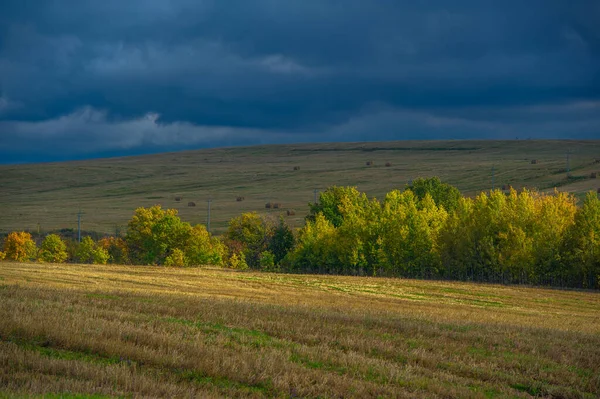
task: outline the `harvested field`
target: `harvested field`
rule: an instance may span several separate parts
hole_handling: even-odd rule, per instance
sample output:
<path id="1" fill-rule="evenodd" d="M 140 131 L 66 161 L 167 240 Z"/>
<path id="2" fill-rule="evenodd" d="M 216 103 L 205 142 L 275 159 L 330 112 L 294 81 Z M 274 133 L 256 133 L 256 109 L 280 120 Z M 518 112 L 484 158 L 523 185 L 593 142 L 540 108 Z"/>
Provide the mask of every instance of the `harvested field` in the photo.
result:
<path id="1" fill-rule="evenodd" d="M 600 297 L 598 293 L 413 280 L 239 272 L 217 269 L 182 269 L 151 267 L 2 263 L 0 272 L 0 395 L 80 395 L 190 397 L 399 397 L 422 398 L 453 397 L 468 398 L 535 397 L 594 398 L 600 394 Z"/>

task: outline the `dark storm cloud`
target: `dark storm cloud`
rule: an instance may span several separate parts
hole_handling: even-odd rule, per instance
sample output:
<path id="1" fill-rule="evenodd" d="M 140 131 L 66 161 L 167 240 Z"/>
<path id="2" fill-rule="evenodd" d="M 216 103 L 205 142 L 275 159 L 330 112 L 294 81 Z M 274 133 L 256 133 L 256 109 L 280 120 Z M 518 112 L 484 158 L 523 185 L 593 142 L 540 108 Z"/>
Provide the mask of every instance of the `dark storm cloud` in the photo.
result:
<path id="1" fill-rule="evenodd" d="M 209 1 L 48 1 L 3 1 L 0 7 L 0 156 L 20 160 L 33 153 L 54 154 L 59 158 L 247 143 L 329 140 L 427 138 L 599 137 L 600 124 L 597 111 L 600 100 L 600 3 L 593 0 L 570 1 L 540 0 L 502 2 L 478 0 L 396 2 L 389 0 L 370 2 L 360 0 L 300 1 L 253 0 Z"/>

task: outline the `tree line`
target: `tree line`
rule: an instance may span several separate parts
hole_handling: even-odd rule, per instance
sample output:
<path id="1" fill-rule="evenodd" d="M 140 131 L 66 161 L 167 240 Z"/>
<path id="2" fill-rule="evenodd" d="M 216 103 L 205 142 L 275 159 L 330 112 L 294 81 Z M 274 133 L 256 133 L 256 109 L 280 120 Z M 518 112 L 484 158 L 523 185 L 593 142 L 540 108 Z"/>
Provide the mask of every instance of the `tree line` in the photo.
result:
<path id="1" fill-rule="evenodd" d="M 47 235 L 38 248 L 28 233 L 15 231 L 6 237 L 0 257 L 18 261 L 106 263 L 175 266 L 215 265 L 236 268 L 288 272 L 403 277 L 555 286 L 600 289 L 600 201 L 595 193 L 588 193 L 580 207 L 572 194 L 557 192 L 547 194 L 526 190 L 505 192 L 498 190 L 483 192 L 473 198 L 465 197 L 454 187 L 434 178 L 416 180 L 403 190 L 392 190 L 381 200 L 372 198 L 352 187 L 331 187 L 321 194 L 317 203 L 309 204 L 310 212 L 303 227 L 294 231 L 280 218 L 254 213 L 245 213 L 230 220 L 227 231 L 220 237 L 211 236 L 203 225 L 192 226 L 179 218 L 176 210 L 157 207 L 136 209 L 124 237 L 106 237 L 97 241 L 85 236 L 81 243 L 66 242 L 56 234 Z"/>

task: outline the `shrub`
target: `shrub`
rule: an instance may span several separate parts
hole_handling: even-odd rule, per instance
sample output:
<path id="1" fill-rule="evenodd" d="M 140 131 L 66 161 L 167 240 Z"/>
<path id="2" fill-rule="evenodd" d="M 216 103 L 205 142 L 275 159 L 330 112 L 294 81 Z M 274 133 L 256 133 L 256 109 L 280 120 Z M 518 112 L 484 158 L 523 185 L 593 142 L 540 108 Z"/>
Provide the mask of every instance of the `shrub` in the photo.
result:
<path id="1" fill-rule="evenodd" d="M 183 251 L 177 248 L 173 250 L 173 251 L 170 255 L 165 258 L 164 265 L 166 266 L 170 266 L 183 267 L 188 265 L 188 262 Z"/>
<path id="2" fill-rule="evenodd" d="M 127 244 L 122 238 L 118 237 L 104 237 L 98 241 L 98 246 L 106 250 L 109 255 L 109 262 L 115 264 L 130 264 L 129 258 Z"/>
<path id="3" fill-rule="evenodd" d="M 4 253 L 6 259 L 20 262 L 24 262 L 30 260 L 35 259 L 37 254 L 37 248 L 34 241 L 33 241 L 30 233 L 24 232 L 11 232 L 6 238 L 4 244 Z"/>
<path id="4" fill-rule="evenodd" d="M 269 251 L 264 251 L 260 254 L 259 258 L 259 262 L 261 269 L 266 270 L 273 270 L 275 265 L 275 256 Z"/>
<path id="5" fill-rule="evenodd" d="M 39 255 L 39 260 L 44 262 L 57 263 L 61 263 L 66 261 L 68 256 L 67 249 L 65 242 L 61 238 L 61 237 L 55 234 L 51 234 L 46 236 L 42 243 L 41 248 Z"/>
<path id="6" fill-rule="evenodd" d="M 230 256 L 229 261 L 229 266 L 234 269 L 243 270 L 244 270 L 248 269 L 248 265 L 246 262 L 245 257 L 243 253 L 234 253 Z"/>

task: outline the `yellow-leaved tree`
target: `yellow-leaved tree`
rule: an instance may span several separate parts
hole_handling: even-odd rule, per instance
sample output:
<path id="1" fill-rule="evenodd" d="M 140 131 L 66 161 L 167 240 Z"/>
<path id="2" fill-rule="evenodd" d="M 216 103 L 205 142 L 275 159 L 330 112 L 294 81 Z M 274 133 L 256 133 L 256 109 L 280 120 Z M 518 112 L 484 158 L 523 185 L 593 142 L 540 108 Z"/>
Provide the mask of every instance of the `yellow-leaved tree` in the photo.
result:
<path id="1" fill-rule="evenodd" d="M 129 223 L 125 241 L 128 251 L 127 255 L 128 261 L 137 264 L 152 264 L 175 266 L 188 266 L 209 264 L 221 265 L 225 254 L 225 248 L 219 240 L 209 234 L 204 226 L 200 225 L 193 227 L 188 223 L 181 220 L 178 215 L 177 210 L 171 209 L 164 210 L 157 205 L 150 208 L 137 208 Z"/>
<path id="2" fill-rule="evenodd" d="M 441 263 L 438 246 L 438 238 L 441 228 L 444 224 L 448 215 L 443 206 L 438 206 L 427 192 L 421 201 L 410 189 L 402 192 L 396 190 L 387 194 L 383 204 L 380 231 L 385 257 L 389 263 L 388 268 L 392 275 L 411 277 L 430 277 L 438 275 Z"/>
<path id="3" fill-rule="evenodd" d="M 45 237 L 42 243 L 38 258 L 40 261 L 54 263 L 61 263 L 66 261 L 68 256 L 67 249 L 65 242 L 61 238 L 61 237 L 55 234 L 50 234 Z"/>
<path id="4" fill-rule="evenodd" d="M 566 243 L 567 260 L 570 273 L 568 284 L 585 288 L 600 288 L 600 200 L 595 192 L 589 192 L 587 195 L 581 208 L 578 209 L 575 218 L 575 222 L 568 232 Z"/>

